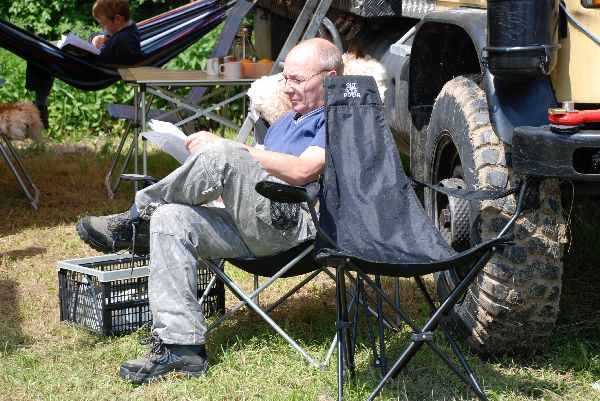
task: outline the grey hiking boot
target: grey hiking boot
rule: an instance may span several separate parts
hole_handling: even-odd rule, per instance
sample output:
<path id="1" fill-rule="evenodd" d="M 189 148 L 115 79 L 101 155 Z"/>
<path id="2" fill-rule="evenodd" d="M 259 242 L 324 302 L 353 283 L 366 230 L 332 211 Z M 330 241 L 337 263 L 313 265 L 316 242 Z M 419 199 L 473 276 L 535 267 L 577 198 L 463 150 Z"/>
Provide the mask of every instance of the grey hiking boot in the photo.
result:
<path id="1" fill-rule="evenodd" d="M 105 253 L 113 253 L 118 251 L 130 249 L 132 253 L 142 256 L 149 254 L 149 224 L 146 220 L 137 219 L 134 221 L 130 219 L 129 211 L 124 213 L 107 216 L 87 216 L 80 219 L 76 224 L 76 229 L 78 234 L 83 241 L 95 250 Z"/>
<path id="2" fill-rule="evenodd" d="M 147 383 L 159 379 L 172 372 L 182 375 L 186 378 L 198 376 L 206 372 L 208 368 L 207 356 L 204 345 L 187 346 L 179 345 L 165 345 L 157 335 L 153 335 L 139 342 L 143 344 L 149 344 L 152 346 L 149 354 L 145 357 L 133 360 L 129 360 L 122 363 L 119 372 L 120 377 L 128 379 L 137 384 Z"/>

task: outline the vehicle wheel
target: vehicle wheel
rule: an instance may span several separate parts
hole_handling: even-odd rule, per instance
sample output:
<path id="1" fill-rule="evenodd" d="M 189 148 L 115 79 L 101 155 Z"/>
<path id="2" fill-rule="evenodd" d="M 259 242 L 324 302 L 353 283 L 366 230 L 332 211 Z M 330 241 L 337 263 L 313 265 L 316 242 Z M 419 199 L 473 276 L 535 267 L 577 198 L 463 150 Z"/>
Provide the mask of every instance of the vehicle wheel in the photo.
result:
<path id="1" fill-rule="evenodd" d="M 452 311 L 451 320 L 457 332 L 472 350 L 481 354 L 527 353 L 543 346 L 555 323 L 560 299 L 562 266 L 561 257 L 566 236 L 560 201 L 560 191 L 557 180 L 547 178 L 534 188 L 530 188 L 523 213 L 514 226 L 515 245 L 507 246 L 502 254 L 495 254 L 461 301 Z M 447 82 L 436 99 L 428 128 L 425 152 L 425 178 L 432 183 L 463 181 L 469 189 L 495 189 L 516 186 L 520 178 L 510 168 L 511 147 L 499 141 L 491 126 L 485 94 L 478 84 L 482 78 L 478 75 L 458 76 Z M 515 197 L 511 196 L 498 200 L 469 203 L 469 242 L 473 245 L 495 235 L 508 220 L 515 207 Z M 428 214 L 444 233 L 444 228 L 438 224 L 447 217 L 441 215 L 452 201 L 426 190 L 424 202 Z M 440 298 L 444 298 L 463 272 L 454 271 L 436 275 L 436 285 Z"/>

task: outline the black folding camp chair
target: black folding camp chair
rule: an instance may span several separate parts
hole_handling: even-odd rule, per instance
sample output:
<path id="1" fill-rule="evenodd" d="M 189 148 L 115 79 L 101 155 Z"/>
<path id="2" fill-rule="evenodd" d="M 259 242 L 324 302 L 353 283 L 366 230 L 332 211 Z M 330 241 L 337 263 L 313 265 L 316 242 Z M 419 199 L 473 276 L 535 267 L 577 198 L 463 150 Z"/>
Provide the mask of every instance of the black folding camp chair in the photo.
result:
<path id="1" fill-rule="evenodd" d="M 207 288 L 211 289 L 214 282 L 217 278 L 241 301 L 207 327 L 209 332 L 232 315 L 243 306 L 247 306 L 256 313 L 268 324 L 289 344 L 301 354 L 303 358 L 313 366 L 322 369 L 326 367 L 338 341 L 338 334 L 333 335 L 332 342 L 322 360 L 317 360 L 304 349 L 269 316 L 270 312 L 287 300 L 322 272 L 335 281 L 335 275 L 314 259 L 314 240 L 308 240 L 293 247 L 271 255 L 260 257 L 226 259 L 226 261 L 247 273 L 254 275 L 254 290 L 250 293 L 244 292 L 226 272 L 224 268 L 224 261 L 210 260 L 203 260 L 204 264 L 211 270 L 214 275 Z M 261 306 L 259 298 L 260 294 L 281 278 L 301 277 L 301 280 L 284 294 L 268 306 Z M 356 292 L 347 293 L 353 297 L 350 304 L 356 308 L 363 306 L 365 311 L 387 327 L 396 328 L 393 323 L 373 308 L 374 302 L 368 295 L 358 299 Z M 356 286 L 355 280 L 349 275 L 349 281 Z M 259 276 L 266 279 L 259 284 Z M 307 199 L 314 198 L 309 194 Z M 305 194 L 307 188 L 302 187 Z"/>
<path id="2" fill-rule="evenodd" d="M 369 398 L 374 399 L 389 379 L 396 376 L 424 344 L 484 401 L 486 396 L 444 322 L 446 314 L 460 300 L 494 252 L 510 243 L 509 230 L 520 212 L 526 188 L 526 180 L 521 184 L 515 214 L 497 236 L 460 253 L 451 248 L 427 217 L 404 171 L 386 121 L 373 78 L 344 76 L 326 79 L 326 119 L 328 144 L 322 194 L 317 228 L 316 259 L 323 264 L 336 268 L 336 284 L 338 356 L 338 399 L 342 399 L 344 378 L 354 377 L 354 341 L 347 307 L 345 275 L 352 270 L 367 284 L 377 292 L 377 296 L 391 307 L 412 330 L 409 344 L 390 368 L 380 363 L 383 377 Z M 421 327 L 389 297 L 369 275 L 414 278 L 432 312 Z M 440 305 L 436 306 L 420 276 L 459 268 L 464 272 L 460 281 Z M 307 197 L 304 188 L 266 182 L 257 184 L 257 190 L 263 195 L 282 202 L 306 201 Z M 517 190 L 481 191 L 437 188 L 448 195 L 473 200 L 493 199 L 513 193 Z M 434 341 L 433 331 L 441 327 L 459 363 L 453 362 Z M 312 208 L 313 218 L 317 221 L 316 213 Z"/>

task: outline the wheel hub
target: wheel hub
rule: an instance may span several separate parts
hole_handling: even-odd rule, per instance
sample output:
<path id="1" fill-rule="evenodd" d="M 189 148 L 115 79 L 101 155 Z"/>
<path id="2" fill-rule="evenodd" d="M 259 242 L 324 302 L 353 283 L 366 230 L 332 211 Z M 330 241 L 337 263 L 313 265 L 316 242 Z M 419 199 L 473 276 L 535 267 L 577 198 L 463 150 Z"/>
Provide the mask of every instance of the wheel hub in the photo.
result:
<path id="1" fill-rule="evenodd" d="M 448 196 L 448 204 L 438 213 L 438 226 L 444 238 L 448 244 L 458 251 L 466 249 L 470 246 L 469 202 L 467 200 Z M 459 178 L 444 179 L 440 183 L 444 186 L 450 188 L 466 188 L 464 181 Z"/>

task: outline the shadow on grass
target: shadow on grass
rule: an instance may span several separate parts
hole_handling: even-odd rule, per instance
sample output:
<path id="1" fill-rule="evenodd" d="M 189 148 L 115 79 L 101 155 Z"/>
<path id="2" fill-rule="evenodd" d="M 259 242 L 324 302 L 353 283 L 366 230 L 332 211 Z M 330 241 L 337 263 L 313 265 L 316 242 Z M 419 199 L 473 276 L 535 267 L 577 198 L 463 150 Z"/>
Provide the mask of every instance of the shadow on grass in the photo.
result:
<path id="1" fill-rule="evenodd" d="M 19 259 L 40 255 L 46 252 L 46 248 L 36 247 L 29 247 L 25 249 L 20 249 L 9 251 L 4 253 L 0 253 L 0 258 L 5 257 L 10 261 L 15 261 Z"/>
<path id="2" fill-rule="evenodd" d="M 21 328 L 22 322 L 22 317 L 19 309 L 18 290 L 17 292 L 18 284 L 12 280 L 0 280 L 0 355 L 6 356 L 11 354 L 19 345 L 27 342 Z"/>
<path id="3" fill-rule="evenodd" d="M 14 234 L 32 227 L 52 227 L 58 224 L 74 224 L 82 215 L 104 215 L 118 213 L 128 209 L 134 197 L 133 184 L 129 182 L 123 182 L 114 200 L 109 199 L 104 186 L 104 179 L 113 156 L 111 152 L 97 152 L 87 149 L 66 152 L 57 150 L 45 152 L 23 152 L 23 161 L 41 193 L 39 210 L 32 209 L 16 178 L 4 163 L 0 160 L 0 236 Z M 156 177 L 163 177 L 177 167 L 177 162 L 168 155 L 160 153 L 151 153 L 148 157 L 148 171 Z"/>

